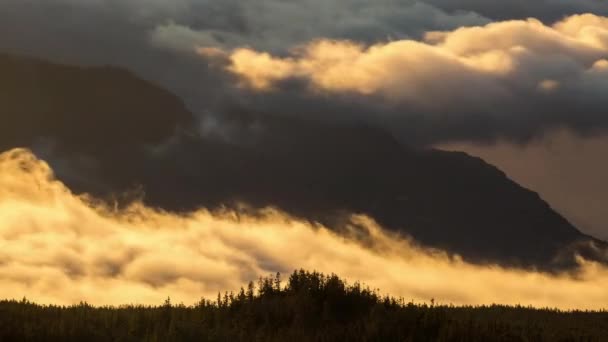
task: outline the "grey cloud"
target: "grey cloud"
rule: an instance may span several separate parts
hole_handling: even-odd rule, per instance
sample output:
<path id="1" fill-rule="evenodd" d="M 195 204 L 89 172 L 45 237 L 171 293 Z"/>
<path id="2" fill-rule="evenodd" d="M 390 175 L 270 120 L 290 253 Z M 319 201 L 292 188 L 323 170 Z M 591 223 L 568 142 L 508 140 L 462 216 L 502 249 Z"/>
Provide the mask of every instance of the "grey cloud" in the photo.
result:
<path id="1" fill-rule="evenodd" d="M 588 45 L 585 37 L 578 37 L 579 42 L 541 23 L 521 21 L 495 24 L 487 27 L 443 33 L 445 40 L 429 43 L 410 40 L 377 45 L 370 49 L 342 43 L 312 43 L 306 50 L 287 59 L 278 56 L 265 61 L 254 51 L 235 52 L 228 57 L 232 62 L 231 70 L 242 77 L 253 88 L 262 87 L 269 82 L 270 89 L 258 89 L 240 96 L 246 108 L 254 108 L 258 111 L 320 119 L 359 121 L 379 125 L 390 130 L 404 142 L 424 145 L 448 141 L 469 140 L 490 142 L 500 137 L 524 143 L 552 128 L 566 126 L 581 134 L 594 134 L 607 129 L 608 121 L 603 109 L 608 105 L 605 97 L 600 95 L 608 90 L 606 78 L 608 67 L 606 45 Z M 326 58 L 327 51 L 331 54 L 353 54 L 357 57 L 338 60 Z M 569 23 L 579 20 L 592 22 L 596 17 L 572 18 Z M 283 67 L 287 71 L 277 76 L 270 71 Z M 333 78 L 340 75 L 335 85 Z"/>
<path id="2" fill-rule="evenodd" d="M 193 24 L 191 18 L 185 18 L 180 21 L 167 23 L 156 28 L 151 36 L 153 40 L 170 48 L 186 49 L 201 43 L 216 46 L 231 48 L 246 45 L 277 52 L 285 51 L 289 47 L 319 38 L 349 39 L 367 42 L 417 36 L 428 30 L 452 29 L 464 25 L 486 24 L 489 20 L 470 12 L 447 13 L 423 2 L 407 1 L 387 1 L 363 2 L 354 0 L 342 1 L 305 0 L 298 2 L 288 2 L 276 0 L 243 1 L 231 8 L 240 15 L 225 19 L 229 23 L 235 22 L 241 25 Z"/>
<path id="3" fill-rule="evenodd" d="M 296 114 L 319 118 L 380 123 L 391 128 L 398 127 L 397 133 L 410 142 L 429 143 L 445 140 L 493 140 L 498 135 L 524 141 L 536 135 L 548 125 L 571 125 L 583 133 L 605 125 L 601 110 L 605 105 L 602 94 L 606 83 L 602 77 L 584 71 L 590 62 L 573 60 L 572 56 L 542 55 L 519 61 L 528 65 L 510 79 L 496 82 L 463 69 L 436 65 L 446 83 L 432 89 L 434 101 L 445 98 L 463 99 L 462 104 L 447 106 L 431 112 L 408 106 L 390 106 L 374 96 L 312 94 L 305 91 L 306 81 L 293 79 L 283 82 L 281 93 L 257 94 L 235 88 L 234 78 L 208 60 L 194 54 L 195 46 L 233 48 L 245 45 L 281 56 L 295 46 L 320 38 L 348 39 L 368 43 L 405 39 L 420 39 L 424 31 L 449 30 L 465 25 L 483 25 L 492 19 L 534 16 L 547 21 L 570 13 L 592 11 L 602 15 L 608 8 L 604 3 L 589 1 L 570 2 L 553 0 L 543 2 L 503 1 L 384 0 L 371 2 L 357 0 L 337 1 L 309 0 L 296 1 L 264 0 L 245 1 L 227 0 L 180 0 L 172 1 L 150 0 L 47 0 L 4 0 L 0 6 L 0 49 L 77 64 L 112 64 L 126 67 L 168 88 L 186 101 L 189 107 L 202 116 L 215 116 L 202 120 L 220 128 L 226 119 L 225 103 L 250 111 L 275 115 Z M 543 75 L 562 84 L 550 97 L 537 90 L 538 81 Z M 585 102 L 585 111 L 579 110 Z"/>
<path id="4" fill-rule="evenodd" d="M 424 1 L 449 12 L 460 11 L 470 11 L 475 12 L 495 20 L 516 19 L 524 19 L 530 17 L 534 17 L 547 22 L 555 21 L 572 14 L 591 13 L 602 15 L 608 14 L 608 5 L 605 1 L 589 0 L 580 0 L 576 1 L 562 0 L 529 1 L 525 0 L 511 0 L 507 1 L 499 0 L 426 0 Z"/>
<path id="5" fill-rule="evenodd" d="M 0 3 L 0 50 L 26 54 L 62 62 L 81 64 L 109 64 L 127 67 L 148 79 L 161 83 L 186 100 L 193 109 L 202 110 L 215 100 L 224 89 L 216 89 L 222 75 L 214 74 L 194 54 L 195 45 L 215 45 L 232 47 L 243 45 L 271 49 L 275 51 L 288 49 L 295 43 L 303 43 L 311 39 L 322 37 L 347 38 L 365 41 L 370 41 L 416 35 L 427 30 L 447 29 L 466 24 L 478 24 L 488 21 L 472 13 L 450 15 L 429 5 L 410 1 L 384 1 L 369 3 L 353 0 L 344 2 L 313 0 L 290 2 L 274 0 L 241 1 L 229 0 L 182 0 L 172 1 L 150 0 L 89 0 L 85 1 L 65 0 L 7 0 Z"/>

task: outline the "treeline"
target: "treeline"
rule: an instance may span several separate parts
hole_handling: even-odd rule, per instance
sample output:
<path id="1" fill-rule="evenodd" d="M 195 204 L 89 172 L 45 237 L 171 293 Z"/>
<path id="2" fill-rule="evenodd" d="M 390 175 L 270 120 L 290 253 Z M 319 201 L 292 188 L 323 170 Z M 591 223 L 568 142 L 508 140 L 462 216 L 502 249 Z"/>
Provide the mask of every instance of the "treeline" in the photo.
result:
<path id="1" fill-rule="evenodd" d="M 284 285 L 279 276 L 263 278 L 236 293 L 221 294 L 213 301 L 204 299 L 192 306 L 174 305 L 169 299 L 161 306 L 94 307 L 84 303 L 69 307 L 37 305 L 26 300 L 0 302 L 0 341 L 276 341 L 608 341 L 608 312 L 561 312 L 556 310 L 498 306 L 482 307 L 458 307 L 429 304 L 416 305 L 397 298 L 382 296 L 377 292 L 357 283 L 350 285 L 335 275 L 326 275 L 301 270 L 293 273 Z"/>

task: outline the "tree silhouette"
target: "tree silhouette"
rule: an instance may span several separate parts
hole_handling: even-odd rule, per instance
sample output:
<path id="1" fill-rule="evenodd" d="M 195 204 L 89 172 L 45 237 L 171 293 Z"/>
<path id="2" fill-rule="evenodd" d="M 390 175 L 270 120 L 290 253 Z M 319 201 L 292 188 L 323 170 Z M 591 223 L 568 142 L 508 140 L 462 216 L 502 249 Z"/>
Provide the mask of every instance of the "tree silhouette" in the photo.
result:
<path id="1" fill-rule="evenodd" d="M 349 284 L 337 276 L 299 270 L 290 275 L 284 287 L 279 274 L 259 279 L 257 287 L 251 282 L 237 293 L 219 294 L 215 302 L 203 298 L 193 306 L 174 305 L 169 297 L 158 307 L 142 306 L 94 307 L 84 302 L 71 307 L 41 306 L 26 300 L 0 302 L 0 341 L 283 341 L 608 341 L 608 312 L 561 312 L 557 310 L 499 306 L 461 307 L 438 305 L 433 298 L 429 304 L 414 304 L 403 299 L 380 295 L 379 290 L 373 290 L 358 283 Z"/>

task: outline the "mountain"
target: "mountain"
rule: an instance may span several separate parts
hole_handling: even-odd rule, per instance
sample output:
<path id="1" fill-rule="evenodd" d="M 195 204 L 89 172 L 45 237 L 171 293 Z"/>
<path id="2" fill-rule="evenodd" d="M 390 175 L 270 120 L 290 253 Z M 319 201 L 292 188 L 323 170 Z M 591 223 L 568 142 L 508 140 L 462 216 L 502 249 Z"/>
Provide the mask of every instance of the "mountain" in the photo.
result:
<path id="1" fill-rule="evenodd" d="M 454 252 L 473 262 L 498 262 L 504 265 L 554 267 L 573 265 L 576 252 L 594 260 L 602 257 L 594 252 L 594 246 L 603 249 L 605 244 L 581 233 L 536 194 L 508 179 L 504 173 L 480 159 L 462 153 L 412 149 L 403 146 L 388 133 L 371 127 L 322 124 L 315 122 L 288 122 L 281 120 L 265 127 L 269 133 L 257 142 L 239 146 L 210 147 L 209 143 L 194 140 L 183 144 L 171 154 L 171 162 L 164 163 L 163 170 L 154 169 L 154 161 L 144 169 L 156 171 L 146 173 L 144 184 L 162 184 L 162 178 L 174 180 L 159 187 L 145 187 L 149 203 L 175 209 L 193 209 L 192 204 L 216 205 L 243 201 L 256 207 L 277 206 L 290 214 L 336 227 L 341 223 L 345 213 L 360 213 L 369 215 L 385 227 L 408 234 L 421 244 Z M 180 196 L 166 196 L 175 191 Z"/>
<path id="2" fill-rule="evenodd" d="M 350 213 L 370 215 L 386 228 L 408 234 L 421 244 L 456 253 L 473 262 L 552 269 L 573 266 L 576 254 L 600 261 L 607 244 L 583 234 L 556 212 L 535 193 L 523 188 L 506 177 L 504 173 L 480 159 L 460 153 L 406 147 L 386 131 L 364 125 L 348 125 L 228 111 L 226 115 L 238 127 L 231 139 L 203 136 L 193 130 L 195 118 L 174 95 L 124 70 L 112 67 L 85 68 L 57 65 L 24 57 L 0 56 L 0 99 L 5 122 L 0 129 L 0 146 L 4 149 L 20 146 L 30 147 L 51 163 L 60 178 L 76 192 L 88 192 L 103 197 L 139 188 L 145 191 L 145 203 L 170 210 L 185 211 L 204 206 L 210 208 L 244 202 L 255 208 L 274 206 L 294 216 L 321 222 L 338 229 Z"/>
<path id="3" fill-rule="evenodd" d="M 27 145 L 36 140 L 46 138 L 88 151 L 111 147 L 115 148 L 123 145 L 137 142 L 150 143 L 160 142 L 174 133 L 175 127 L 179 124 L 187 124 L 192 116 L 179 99 L 159 87 L 138 78 L 126 70 L 108 66 L 91 68 L 57 65 L 30 58 L 0 54 L 0 103 L 2 103 L 3 123 L 0 127 L 1 146 Z"/>

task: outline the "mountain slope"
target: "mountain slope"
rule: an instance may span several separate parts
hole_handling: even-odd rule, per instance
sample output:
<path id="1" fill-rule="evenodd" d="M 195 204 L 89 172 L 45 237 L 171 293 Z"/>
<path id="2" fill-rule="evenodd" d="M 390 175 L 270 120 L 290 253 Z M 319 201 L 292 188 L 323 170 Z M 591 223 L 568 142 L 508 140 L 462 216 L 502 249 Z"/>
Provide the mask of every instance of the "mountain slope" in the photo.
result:
<path id="1" fill-rule="evenodd" d="M 388 134 L 372 128 L 299 122 L 293 124 L 282 122 L 276 128 L 266 127 L 273 132 L 253 146 L 240 147 L 217 154 L 199 149 L 207 143 L 195 142 L 189 152 L 175 151 L 172 155 L 175 161 L 167 165 L 186 165 L 199 176 L 191 175 L 186 182 L 174 181 L 170 187 L 191 199 L 200 199 L 212 194 L 217 197 L 204 204 L 212 206 L 239 200 L 259 207 L 274 205 L 292 214 L 334 226 L 340 223 L 343 213 L 361 213 L 370 215 L 385 227 L 405 232 L 422 244 L 455 252 L 472 261 L 531 266 L 565 266 L 574 263 L 573 249 L 590 257 L 596 258 L 588 244 L 602 244 L 582 234 L 537 195 L 511 181 L 501 171 L 477 158 L 465 154 L 430 150 L 414 150 L 403 147 Z M 149 186 L 146 194 L 151 203 L 178 209 L 190 208 L 184 197 L 166 197 L 171 190 L 165 186 L 160 192 Z M 175 174 L 183 174 L 183 168 L 175 168 L 158 174 L 149 173 L 145 184 L 157 184 Z M 198 155 L 195 161 L 190 155 Z"/>
<path id="2" fill-rule="evenodd" d="M 407 233 L 423 245 L 440 248 L 459 254 L 469 261 L 549 268 L 572 266 L 577 253 L 600 261 L 606 244 L 583 234 L 552 209 L 536 194 L 517 185 L 496 168 L 466 154 L 406 148 L 385 131 L 362 125 L 335 124 L 240 113 L 232 118 L 237 122 L 258 127 L 253 133 L 244 133 L 229 141 L 201 137 L 192 132 L 185 134 L 180 127 L 193 127 L 194 117 L 175 96 L 125 71 L 111 67 L 87 68 L 60 66 L 22 57 L 0 56 L 0 98 L 4 123 L 0 129 L 0 146 L 4 149 L 21 146 L 32 147 L 56 169 L 59 177 L 76 191 L 106 196 L 141 186 L 148 204 L 172 210 L 190 210 L 201 206 L 214 207 L 242 202 L 257 208 L 275 206 L 295 216 L 318 221 L 338 228 L 349 213 L 368 214 L 387 228 Z"/>
<path id="3" fill-rule="evenodd" d="M 139 78 L 125 70 L 113 67 L 85 68 L 52 64 L 34 59 L 0 54 L 0 103 L 2 103 L 3 123 L 0 127 L 1 142 L 0 146 L 27 145 L 38 139 L 47 138 L 86 150 L 95 150 L 139 142 L 150 143 L 159 142 L 172 135 L 177 125 L 188 123 L 192 116 L 177 97 L 154 85 Z"/>

